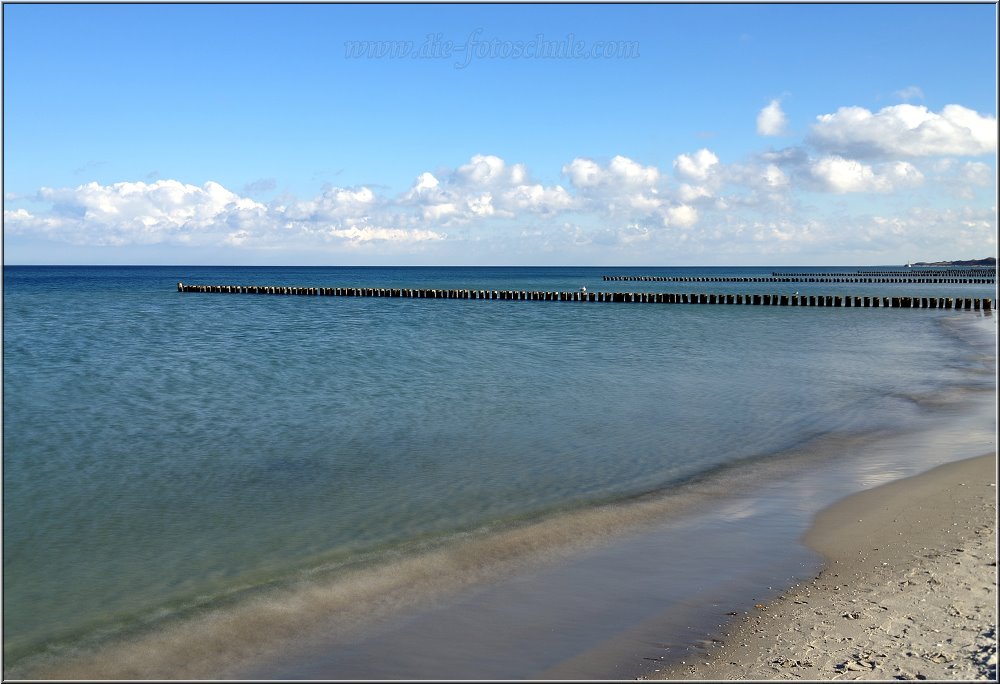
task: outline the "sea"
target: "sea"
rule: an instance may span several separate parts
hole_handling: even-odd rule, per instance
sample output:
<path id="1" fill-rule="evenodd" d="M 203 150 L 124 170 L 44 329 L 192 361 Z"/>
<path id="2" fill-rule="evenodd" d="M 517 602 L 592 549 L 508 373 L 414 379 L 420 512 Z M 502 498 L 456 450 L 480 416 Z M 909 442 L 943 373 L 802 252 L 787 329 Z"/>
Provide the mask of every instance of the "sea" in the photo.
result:
<path id="1" fill-rule="evenodd" d="M 898 266 L 778 267 L 361 267 L 3 266 L 3 669 L 5 678 L 508 679 L 636 677 L 707 647 L 726 621 L 818 571 L 822 560 L 798 541 L 814 514 L 840 497 L 947 462 L 996 450 L 996 314 L 982 311 L 247 295 L 178 293 L 176 283 L 401 288 L 912 296 L 997 298 L 995 284 L 605 281 L 604 275 L 761 277 L 773 273 L 902 269 Z"/>

